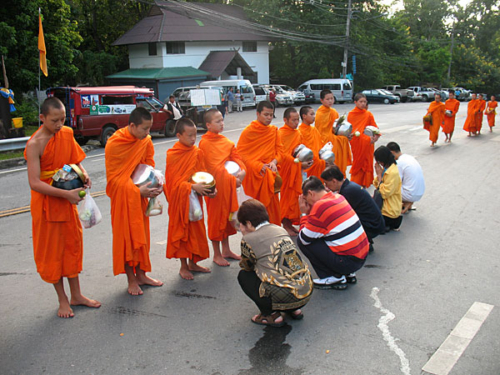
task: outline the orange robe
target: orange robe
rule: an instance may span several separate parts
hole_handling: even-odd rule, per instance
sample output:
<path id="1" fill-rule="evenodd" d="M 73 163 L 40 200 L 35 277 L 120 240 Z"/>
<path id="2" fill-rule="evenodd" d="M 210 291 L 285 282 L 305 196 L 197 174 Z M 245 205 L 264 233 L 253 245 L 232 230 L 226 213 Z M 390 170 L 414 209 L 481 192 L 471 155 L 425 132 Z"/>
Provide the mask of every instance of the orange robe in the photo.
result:
<path id="1" fill-rule="evenodd" d="M 357 131 L 359 131 L 360 135 L 359 137 L 353 136 L 350 142 L 353 155 L 353 163 L 350 171 L 351 175 L 351 180 L 361 186 L 368 187 L 371 185 L 374 179 L 373 162 L 374 146 L 371 142 L 370 137 L 364 134 L 365 126 L 373 126 L 378 127 L 371 112 L 367 110 L 361 110 L 356 107 L 351 111 L 350 111 L 347 118 L 348 122 L 352 124 L 353 130 L 353 134 Z"/>
<path id="2" fill-rule="evenodd" d="M 193 222 L 189 221 L 189 195 L 191 194 L 192 186 L 191 178 L 194 173 L 201 171 L 206 171 L 204 160 L 204 152 L 195 146 L 188 147 L 178 142 L 172 148 L 167 151 L 165 181 L 165 193 L 169 204 L 168 208 L 169 220 L 166 258 L 183 258 L 190 259 L 196 263 L 209 257 L 209 251 L 204 219 Z M 203 210 L 203 205 L 202 196 L 197 197 Z"/>
<path id="3" fill-rule="evenodd" d="M 214 176 L 216 182 L 217 194 L 214 198 L 205 198 L 208 214 L 208 237 L 213 241 L 221 241 L 237 232 L 229 220 L 230 213 L 238 211 L 238 203 L 236 191 L 236 177 L 228 173 L 225 167 L 225 162 L 230 161 L 238 163 L 242 170 L 246 170 L 244 164 L 235 147 L 234 143 L 224 136 L 209 131 L 202 136 L 199 145 L 205 156 L 205 164 L 208 172 Z"/>
<path id="4" fill-rule="evenodd" d="M 483 117 L 483 113 L 485 109 L 486 105 L 486 101 L 484 100 L 478 100 L 477 107 L 476 117 L 476 121 L 477 131 L 480 132 L 482 127 Z"/>
<path id="5" fill-rule="evenodd" d="M 476 116 L 478 103 L 477 99 L 476 99 L 469 101 L 468 106 L 467 113 L 467 117 L 465 121 L 463 129 L 468 132 L 474 133 L 477 132 Z"/>
<path id="6" fill-rule="evenodd" d="M 300 132 L 303 144 L 308 148 L 312 150 L 314 155 L 313 164 L 310 168 L 306 170 L 308 176 L 315 176 L 321 179 L 321 174 L 326 167 L 326 162 L 319 157 L 319 152 L 323 145 L 323 141 L 319 132 L 314 126 L 301 123 L 298 128 Z"/>
<path id="7" fill-rule="evenodd" d="M 432 117 L 432 124 L 427 128 L 425 129 L 429 131 L 429 140 L 435 143 L 438 139 L 439 130 L 444 122 L 445 104 L 441 102 L 434 101 L 429 105 L 428 112 Z"/>
<path id="8" fill-rule="evenodd" d="M 267 168 L 262 176 L 261 172 L 263 165 L 268 163 L 275 159 L 281 164 L 283 153 L 283 148 L 277 128 L 272 125 L 264 125 L 258 121 L 254 121 L 245 128 L 241 134 L 237 145 L 237 149 L 244 162 L 247 169 L 247 174 L 243 182 L 245 193 L 253 198 L 258 200 L 263 203 L 267 210 L 270 218 L 270 222 L 277 225 L 281 225 L 281 219 L 279 198 L 279 194 L 274 192 L 274 186 L 276 177 L 276 173 Z"/>
<path id="9" fill-rule="evenodd" d="M 347 167 L 352 164 L 351 149 L 348 138 L 343 136 L 338 136 L 333 133 L 333 125 L 335 120 L 339 118 L 338 112 L 334 109 L 321 105 L 316 112 L 315 123 L 315 127 L 320 133 L 324 144 L 331 142 L 333 146 L 333 151 L 335 155 L 335 163 L 344 175 L 345 177 Z"/>
<path id="10" fill-rule="evenodd" d="M 106 144 L 105 153 L 105 159 L 107 183 L 106 192 L 111 201 L 111 221 L 113 232 L 113 271 L 114 275 L 125 273 L 125 264 L 135 268 L 139 265 L 144 272 L 151 272 L 151 264 L 149 256 L 150 248 L 150 241 L 149 218 L 144 214 L 148 204 L 148 199 L 141 196 L 139 188 L 133 183 L 131 176 L 138 164 L 146 164 L 154 167 L 154 147 L 150 136 L 140 140 L 131 134 L 128 127 L 117 130 Z"/>
<path id="11" fill-rule="evenodd" d="M 457 99 L 448 99 L 445 103 L 445 111 L 449 109 L 452 113 L 452 115 L 453 116 L 449 117 L 445 114 L 444 119 L 443 131 L 445 134 L 449 134 L 453 133 L 455 126 L 455 118 L 457 113 L 459 109 L 460 103 Z"/>
<path id="12" fill-rule="evenodd" d="M 77 207 L 65 199 L 42 194 L 31 189 L 32 240 L 33 238 L 34 257 L 38 272 L 44 281 L 55 284 L 63 277 L 74 278 L 82 271 L 83 243 L 82 227 L 78 215 Z M 53 175 L 66 164 L 78 164 L 82 162 L 86 155 L 74 139 L 72 128 L 64 126 L 48 142 L 40 159 L 41 181 L 50 185 Z M 30 140 L 38 132 L 41 128 L 30 137 Z"/>
<path id="13" fill-rule="evenodd" d="M 279 129 L 279 133 L 284 149 L 283 159 L 279 166 L 279 172 L 283 180 L 280 196 L 281 221 L 285 218 L 289 219 L 294 224 L 298 224 L 300 220 L 300 211 L 298 202 L 298 198 L 302 191 L 302 170 L 301 163 L 295 163 L 293 153 L 296 147 L 302 143 L 301 136 L 299 130 L 290 128 L 287 124 Z"/>
<path id="14" fill-rule="evenodd" d="M 495 121 L 496 109 L 498 105 L 496 101 L 489 101 L 487 105 L 487 109 L 492 111 L 486 111 L 485 114 L 487 117 L 489 127 L 494 127 L 495 125 Z"/>

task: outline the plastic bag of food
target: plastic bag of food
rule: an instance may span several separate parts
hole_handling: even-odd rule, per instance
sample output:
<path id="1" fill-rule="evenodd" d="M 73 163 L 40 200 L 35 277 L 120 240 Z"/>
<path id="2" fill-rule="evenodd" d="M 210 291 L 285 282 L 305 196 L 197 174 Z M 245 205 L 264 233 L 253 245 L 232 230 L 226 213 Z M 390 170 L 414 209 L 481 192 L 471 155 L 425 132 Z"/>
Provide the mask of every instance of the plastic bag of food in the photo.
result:
<path id="1" fill-rule="evenodd" d="M 248 200 L 253 198 L 245 194 L 245 192 L 243 186 L 241 186 L 236 189 L 237 198 L 238 202 L 238 206 L 241 206 L 242 203 Z M 231 223 L 231 224 L 235 229 L 239 231 L 239 223 L 237 219 L 237 215 L 238 211 L 234 211 L 236 212 L 231 212 L 228 219 Z"/>
<path id="2" fill-rule="evenodd" d="M 96 225 L 101 222 L 102 218 L 101 212 L 96 204 L 94 199 L 90 196 L 90 192 L 87 188 L 86 193 L 84 198 L 78 205 L 79 218 L 83 227 L 88 229 Z"/>
<path id="3" fill-rule="evenodd" d="M 193 222 L 198 221 L 203 219 L 203 212 L 198 198 L 198 194 L 193 190 L 192 189 L 189 198 L 189 220 Z"/>
<path id="4" fill-rule="evenodd" d="M 150 198 L 148 204 L 145 214 L 146 216 L 150 217 L 154 216 L 161 215 L 163 211 L 163 206 L 160 200 L 155 197 L 154 198 Z"/>

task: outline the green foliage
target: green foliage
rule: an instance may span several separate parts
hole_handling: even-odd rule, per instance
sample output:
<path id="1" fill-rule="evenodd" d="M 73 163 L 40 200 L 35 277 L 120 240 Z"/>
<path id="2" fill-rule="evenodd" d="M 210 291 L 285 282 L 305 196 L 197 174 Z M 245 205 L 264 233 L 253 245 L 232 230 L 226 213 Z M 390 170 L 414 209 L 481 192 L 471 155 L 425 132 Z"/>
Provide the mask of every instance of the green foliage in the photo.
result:
<path id="1" fill-rule="evenodd" d="M 33 123 L 38 123 L 38 106 L 37 102 L 32 99 L 24 98 L 19 102 L 16 101 L 16 111 L 11 114 L 15 117 L 23 117 L 23 123 L 25 127 L 30 123 L 35 124 Z"/>

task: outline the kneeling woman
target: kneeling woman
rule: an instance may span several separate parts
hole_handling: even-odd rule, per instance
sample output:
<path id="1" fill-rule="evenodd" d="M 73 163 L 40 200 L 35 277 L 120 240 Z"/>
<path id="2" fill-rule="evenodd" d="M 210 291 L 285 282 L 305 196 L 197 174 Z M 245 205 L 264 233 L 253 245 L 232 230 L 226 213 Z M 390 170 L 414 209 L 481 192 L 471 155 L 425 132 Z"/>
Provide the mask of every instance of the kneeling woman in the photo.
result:
<path id="1" fill-rule="evenodd" d="M 296 246 L 284 228 L 269 223 L 269 217 L 264 205 L 260 202 L 252 199 L 244 202 L 238 210 L 238 219 L 243 236 L 241 246 L 241 257 L 240 265 L 242 269 L 239 273 L 238 280 L 242 289 L 255 303 L 260 310 L 260 314 L 253 316 L 251 320 L 257 324 L 279 327 L 285 324 L 281 312 L 286 312 L 292 319 L 302 319 L 303 315 L 300 309 L 309 301 L 313 288 L 310 272 L 306 264 L 302 260 Z"/>

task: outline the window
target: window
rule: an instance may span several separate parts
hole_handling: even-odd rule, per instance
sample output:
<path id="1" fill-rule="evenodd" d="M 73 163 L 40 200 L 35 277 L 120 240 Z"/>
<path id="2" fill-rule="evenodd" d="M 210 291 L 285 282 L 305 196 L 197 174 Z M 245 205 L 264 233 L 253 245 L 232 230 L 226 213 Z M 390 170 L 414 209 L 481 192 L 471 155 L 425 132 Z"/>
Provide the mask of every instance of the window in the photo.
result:
<path id="1" fill-rule="evenodd" d="M 185 42 L 166 42 L 167 54 L 185 54 Z"/>
<path id="2" fill-rule="evenodd" d="M 249 93 L 253 94 L 254 92 L 253 87 L 251 86 L 246 85 L 244 86 L 240 86 L 240 93 Z"/>
<path id="3" fill-rule="evenodd" d="M 257 42 L 243 42 L 243 52 L 257 52 Z"/>
<path id="4" fill-rule="evenodd" d="M 149 52 L 149 56 L 156 56 L 157 54 L 157 48 L 156 43 L 148 43 Z"/>
<path id="5" fill-rule="evenodd" d="M 114 96 L 110 95 L 104 96 L 105 95 L 101 96 L 102 105 L 106 105 L 125 104 L 134 104 L 134 101 L 132 96 Z"/>

